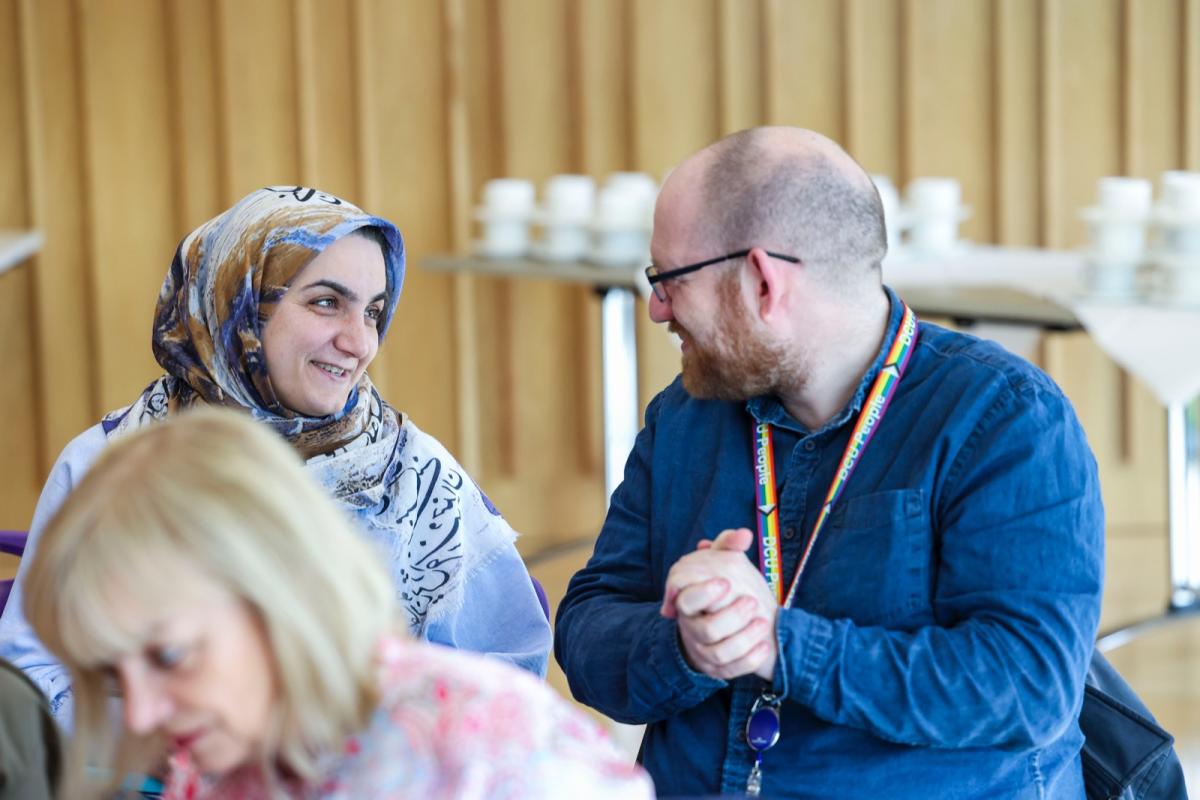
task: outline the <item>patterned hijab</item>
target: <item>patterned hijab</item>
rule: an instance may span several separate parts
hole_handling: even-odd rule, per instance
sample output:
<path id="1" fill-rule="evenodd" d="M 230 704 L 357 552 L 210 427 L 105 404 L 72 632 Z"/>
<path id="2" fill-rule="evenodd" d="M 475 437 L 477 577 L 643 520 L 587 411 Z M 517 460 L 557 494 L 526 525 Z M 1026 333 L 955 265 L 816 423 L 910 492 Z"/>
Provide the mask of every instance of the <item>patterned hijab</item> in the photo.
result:
<path id="1" fill-rule="evenodd" d="M 492 519 L 487 525 L 470 525 L 487 501 L 448 453 L 383 400 L 365 372 L 338 414 L 316 418 L 304 417 L 280 404 L 269 379 L 261 332 L 284 293 L 304 267 L 336 240 L 362 228 L 376 228 L 385 238 L 386 304 L 377 326 L 381 341 L 394 314 L 405 270 L 403 241 L 397 227 L 332 195 L 304 187 L 269 187 L 250 193 L 230 209 L 197 228 L 181 241 L 159 295 L 153 330 L 153 351 L 166 374 L 151 383 L 133 405 L 110 414 L 101 423 L 110 438 L 201 403 L 242 408 L 286 438 L 305 458 L 310 472 L 393 556 L 390 566 L 413 632 L 422 630 L 426 620 L 461 605 L 461 583 L 501 545 L 516 536 L 490 508 L 482 514 Z"/>

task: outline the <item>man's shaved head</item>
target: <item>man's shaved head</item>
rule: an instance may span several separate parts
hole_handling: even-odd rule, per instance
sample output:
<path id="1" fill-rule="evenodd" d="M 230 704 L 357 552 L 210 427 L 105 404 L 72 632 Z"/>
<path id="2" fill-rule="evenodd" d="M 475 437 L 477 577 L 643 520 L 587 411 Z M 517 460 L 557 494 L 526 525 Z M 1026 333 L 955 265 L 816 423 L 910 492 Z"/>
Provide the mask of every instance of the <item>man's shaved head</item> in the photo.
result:
<path id="1" fill-rule="evenodd" d="M 834 142 L 814 132 L 795 128 L 769 127 L 746 130 L 730 135 L 689 158 L 671 175 L 664 193 L 691 192 L 697 217 L 693 222 L 696 233 L 709 239 L 715 252 L 727 252 L 757 246 L 799 257 L 809 268 L 832 283 L 853 286 L 874 272 L 887 251 L 882 206 L 877 191 L 864 169 Z"/>

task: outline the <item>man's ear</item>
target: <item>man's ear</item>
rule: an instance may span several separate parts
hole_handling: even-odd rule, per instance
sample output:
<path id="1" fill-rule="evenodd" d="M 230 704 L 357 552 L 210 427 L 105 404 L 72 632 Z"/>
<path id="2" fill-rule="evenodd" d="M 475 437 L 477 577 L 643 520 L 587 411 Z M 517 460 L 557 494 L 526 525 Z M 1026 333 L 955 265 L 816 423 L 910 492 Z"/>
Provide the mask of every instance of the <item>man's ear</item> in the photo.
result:
<path id="1" fill-rule="evenodd" d="M 790 283 L 783 273 L 784 269 L 796 267 L 792 264 L 771 258 L 763 248 L 755 247 L 750 250 L 746 258 L 749 267 L 750 275 L 755 284 L 755 297 L 760 318 L 767 321 L 781 313 L 787 298 L 787 293 Z"/>

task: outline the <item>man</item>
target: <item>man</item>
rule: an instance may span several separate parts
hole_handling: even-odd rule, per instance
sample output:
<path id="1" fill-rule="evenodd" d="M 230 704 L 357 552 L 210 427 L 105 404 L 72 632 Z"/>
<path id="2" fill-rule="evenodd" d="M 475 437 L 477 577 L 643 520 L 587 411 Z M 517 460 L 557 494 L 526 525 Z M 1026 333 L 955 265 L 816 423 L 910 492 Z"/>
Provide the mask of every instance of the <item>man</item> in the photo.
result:
<path id="1" fill-rule="evenodd" d="M 1083 798 L 1078 711 L 1099 613 L 1104 519 L 1095 463 L 1071 406 L 1048 376 L 993 344 L 917 321 L 880 279 L 885 237 L 879 198 L 863 169 L 829 139 L 798 129 L 766 128 L 737 133 L 692 156 L 674 171 L 657 201 L 652 247 L 650 315 L 682 338 L 682 376 L 652 401 L 589 564 L 574 577 L 558 612 L 556 653 L 577 699 L 622 722 L 648 724 L 640 755 L 661 796 L 758 793 L 767 798 Z"/>

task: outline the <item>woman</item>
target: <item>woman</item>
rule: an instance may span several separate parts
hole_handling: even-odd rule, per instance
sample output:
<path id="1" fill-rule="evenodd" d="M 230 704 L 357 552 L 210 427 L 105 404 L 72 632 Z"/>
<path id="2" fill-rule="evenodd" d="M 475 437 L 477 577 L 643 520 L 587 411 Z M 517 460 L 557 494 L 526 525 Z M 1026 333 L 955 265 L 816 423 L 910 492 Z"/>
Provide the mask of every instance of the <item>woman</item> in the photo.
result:
<path id="1" fill-rule="evenodd" d="M 26 611 L 39 637 L 70 670 L 76 690 L 75 729 L 64 797 L 104 796 L 120 776 L 169 759 L 166 798 L 558 798 L 645 798 L 651 796 L 649 780 L 634 764 L 622 762 L 597 726 L 534 678 L 505 664 L 411 639 L 396 616 L 393 586 L 370 547 L 353 534 L 292 453 L 263 427 L 227 410 L 199 410 L 124 437 L 109 448 L 49 524 L 26 577 Z M 124 732 L 118 739 L 110 718 L 113 688 L 120 696 Z"/>
<path id="2" fill-rule="evenodd" d="M 28 551 L 36 552 L 41 529 L 74 488 L 109 439 L 194 406 L 215 405 L 241 409 L 288 440 L 305 459 L 310 473 L 356 521 L 359 532 L 375 544 L 388 568 L 410 632 L 436 642 L 494 655 L 543 675 L 551 638 L 548 624 L 514 544 L 515 533 L 445 449 L 382 399 L 365 372 L 392 320 L 405 272 L 401 235 L 393 225 L 331 195 L 300 187 L 269 187 L 252 193 L 187 236 L 178 248 L 159 297 L 152 337 L 154 356 L 166 371 L 129 407 L 114 412 L 66 446 L 43 491 L 31 527 Z M 24 670 L 49 697 L 57 720 L 70 720 L 70 685 L 66 674 L 31 633 L 21 611 L 25 568 L 23 564 L 0 624 L 0 654 Z M 164 463 L 179 454 L 162 452 Z"/>

